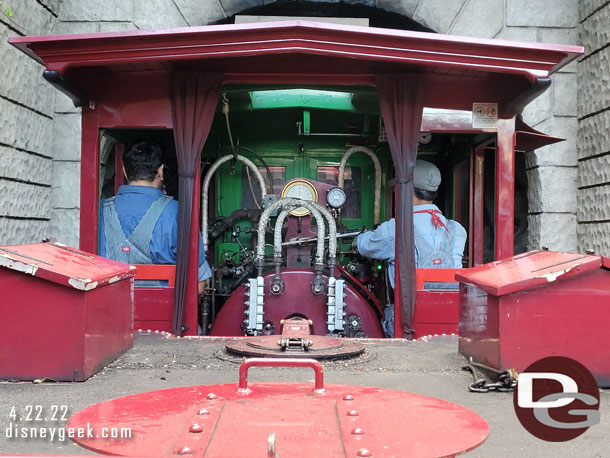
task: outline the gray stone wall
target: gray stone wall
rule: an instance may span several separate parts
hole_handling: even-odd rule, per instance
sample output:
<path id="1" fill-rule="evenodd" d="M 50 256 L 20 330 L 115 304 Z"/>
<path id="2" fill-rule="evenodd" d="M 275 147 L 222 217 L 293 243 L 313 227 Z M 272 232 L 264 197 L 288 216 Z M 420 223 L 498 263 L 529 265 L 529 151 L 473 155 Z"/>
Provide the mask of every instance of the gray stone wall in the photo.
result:
<path id="1" fill-rule="evenodd" d="M 21 136 L 11 133 L 9 126 L 14 124 L 13 115 L 5 115 L 7 128 L 2 130 L 8 139 L 0 139 L 0 146 L 25 154 L 33 148 L 46 149 L 35 157 L 46 163 L 36 185 L 12 181 L 0 185 L 0 190 L 10 185 L 12 195 L 19 196 L 23 187 L 44 189 L 29 193 L 43 203 L 33 206 L 19 203 L 18 197 L 1 204 L 0 211 L 19 211 L 24 215 L 42 219 L 0 221 L 0 229 L 9 224 L 14 234 L 0 241 L 35 241 L 43 231 L 57 239 L 73 245 L 78 244 L 78 232 L 80 132 L 79 111 L 74 109 L 63 95 L 54 93 L 42 80 L 40 67 L 6 46 L 3 39 L 0 49 L 10 54 L 25 102 L 6 96 L 8 82 L 2 81 L 0 105 L 10 104 L 10 113 L 16 112 L 20 118 Z M 565 137 L 568 141 L 541 149 L 528 155 L 529 205 L 529 248 L 547 246 L 552 249 L 577 250 L 577 228 L 576 202 L 578 169 L 586 166 L 579 162 L 576 150 L 578 125 L 577 110 L 577 64 L 572 64 L 554 77 L 553 87 L 524 112 L 526 122 L 550 134 Z M 437 32 L 480 37 L 573 44 L 578 44 L 578 0 L 324 0 L 355 4 L 360 3 L 406 15 Z M 270 3 L 274 0 L 32 0 L 23 1 L 10 0 L 15 4 L 32 4 L 33 9 L 48 13 L 48 24 L 32 15 L 25 15 L 20 18 L 29 28 L 27 34 L 97 32 L 137 29 L 154 29 L 202 25 L 239 13 L 245 9 Z M 34 145 L 39 137 L 44 137 L 44 146 L 19 146 L 18 138 Z M 38 123 L 42 126 L 27 133 L 22 126 L 32 126 Z M 57 103 L 53 110 L 53 103 L 47 103 L 49 97 L 56 97 Z M 0 176 L 6 175 L 7 166 L 0 165 Z M 594 0 L 586 3 L 601 5 L 608 2 Z M 35 233 L 26 233 L 20 228 L 26 226 Z M 33 93 L 27 92 L 26 87 L 37 88 Z M 33 104 L 34 111 L 24 107 Z M 10 29 L 4 33 L 17 33 Z"/>
<path id="2" fill-rule="evenodd" d="M 577 63 L 573 63 L 554 75 L 551 88 L 526 108 L 523 114 L 524 120 L 533 127 L 551 135 L 566 138 L 565 142 L 545 147 L 528 154 L 526 160 L 528 183 L 528 249 L 535 249 L 545 246 L 554 250 L 577 251 L 577 230 L 576 202 L 578 165 L 576 148 L 578 122 L 577 111 Z M 579 44 L 578 27 L 578 0 L 456 0 L 448 2 L 443 0 L 402 1 L 411 5 L 413 19 L 441 33 L 489 38 L 561 44 Z"/>
<path id="3" fill-rule="evenodd" d="M 0 61 L 2 65 L 0 84 L 0 245 L 34 242 L 51 236 L 53 169 L 53 111 L 55 92 L 42 78 L 42 67 L 7 43 L 9 38 L 23 35 L 56 33 L 59 1 L 55 0 L 3 0 L 0 6 Z"/>
<path id="4" fill-rule="evenodd" d="M 579 177 L 578 184 L 578 243 L 581 251 L 590 250 L 610 257 L 610 2 L 598 0 L 580 0 L 580 31 L 582 43 L 585 47 L 585 54 L 580 60 L 578 68 L 579 88 L 579 133 L 578 156 Z"/>

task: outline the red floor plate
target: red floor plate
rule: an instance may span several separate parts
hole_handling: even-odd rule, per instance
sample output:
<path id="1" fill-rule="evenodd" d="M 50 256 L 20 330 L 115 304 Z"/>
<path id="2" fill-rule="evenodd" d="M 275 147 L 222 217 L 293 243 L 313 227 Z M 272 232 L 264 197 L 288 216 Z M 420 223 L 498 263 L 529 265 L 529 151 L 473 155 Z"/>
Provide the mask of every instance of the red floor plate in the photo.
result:
<path id="1" fill-rule="evenodd" d="M 477 414 L 461 406 L 441 400 L 405 392 L 377 388 L 345 385 L 326 385 L 323 390 L 316 390 L 312 384 L 278 383 L 257 383 L 245 389 L 247 382 L 247 367 L 240 369 L 240 384 L 209 385 L 171 389 L 137 394 L 94 405 L 75 414 L 69 421 L 67 428 L 90 427 L 94 437 L 74 439 L 83 447 L 106 454 L 129 456 L 169 456 L 186 455 L 212 457 L 262 457 L 275 456 L 272 449 L 282 457 L 348 457 L 371 456 L 377 457 L 406 456 L 412 457 L 455 456 L 480 445 L 488 437 L 489 425 Z M 316 388 L 323 386 L 321 365 L 316 360 L 250 360 L 249 365 L 307 366 L 316 369 Z M 102 434 L 118 435 L 121 428 L 130 428 L 132 437 L 128 439 L 105 439 Z"/>

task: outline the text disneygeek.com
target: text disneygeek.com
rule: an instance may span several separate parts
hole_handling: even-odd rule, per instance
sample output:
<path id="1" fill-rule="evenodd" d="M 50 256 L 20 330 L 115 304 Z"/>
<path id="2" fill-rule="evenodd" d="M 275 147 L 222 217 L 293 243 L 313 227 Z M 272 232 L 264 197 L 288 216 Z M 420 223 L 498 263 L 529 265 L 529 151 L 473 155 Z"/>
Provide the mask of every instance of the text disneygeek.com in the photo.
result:
<path id="1" fill-rule="evenodd" d="M 30 423 L 26 427 L 17 423 L 9 423 L 9 427 L 5 428 L 4 434 L 6 439 L 40 439 L 52 441 L 56 440 L 61 441 L 68 439 L 94 439 L 98 438 L 105 439 L 128 439 L 132 437 L 132 433 L 131 428 L 120 427 L 106 427 L 94 428 L 88 422 L 85 426 L 67 428 L 56 426 L 51 427 L 39 425 L 35 426 Z"/>

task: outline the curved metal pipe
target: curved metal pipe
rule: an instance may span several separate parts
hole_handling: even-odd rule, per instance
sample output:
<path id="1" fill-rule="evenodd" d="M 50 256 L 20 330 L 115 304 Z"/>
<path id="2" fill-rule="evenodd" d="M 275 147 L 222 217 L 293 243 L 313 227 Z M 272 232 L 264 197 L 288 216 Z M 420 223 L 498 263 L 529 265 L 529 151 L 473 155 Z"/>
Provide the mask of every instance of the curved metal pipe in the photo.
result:
<path id="1" fill-rule="evenodd" d="M 280 208 L 288 208 L 291 210 L 300 207 L 304 207 L 311 211 L 315 218 L 317 212 L 320 219 L 315 219 L 318 226 L 325 226 L 319 211 L 319 204 L 294 198 L 283 198 L 271 204 L 263 212 L 259 220 L 257 230 L 257 246 L 255 262 L 260 275 L 262 271 L 264 256 L 265 227 L 269 221 L 273 212 Z M 318 248 L 316 257 L 320 257 L 320 262 L 323 262 L 323 251 L 324 237 L 318 241 Z M 281 239 L 280 241 L 280 251 L 281 249 Z M 319 255 L 321 247 L 321 255 Z M 318 259 L 315 263 L 318 264 Z M 318 206 L 317 209 L 314 205 Z"/>
<path id="2" fill-rule="evenodd" d="M 333 217 L 329 211 L 323 206 L 316 202 L 310 202 L 315 205 L 317 209 L 326 219 L 328 223 L 329 245 L 329 259 L 328 263 L 330 271 L 330 276 L 333 276 L 334 268 L 336 265 L 337 237 L 337 232 L 336 223 Z"/>
<path id="3" fill-rule="evenodd" d="M 205 254 L 207 254 L 208 250 L 208 205 L 209 185 L 213 175 L 222 164 L 234 158 L 235 157 L 231 154 L 220 158 L 213 163 L 205 176 L 202 188 L 201 208 L 202 214 L 202 236 Z M 264 178 L 254 163 L 244 156 L 238 154 L 237 159 L 243 162 L 246 166 L 250 168 L 257 178 L 261 189 L 261 202 L 264 202 L 267 192 Z"/>
<path id="4" fill-rule="evenodd" d="M 316 222 L 317 230 L 317 238 L 318 236 L 315 262 L 316 265 L 324 266 L 323 265 L 325 230 L 324 220 L 320 212 L 313 206 L 309 208 Z M 298 206 L 289 206 L 289 208 L 282 211 L 276 221 L 274 233 L 274 258 L 281 258 L 282 245 L 281 244 L 281 233 L 285 219 L 294 208 L 303 207 L 302 203 L 299 203 Z"/>
<path id="5" fill-rule="evenodd" d="M 342 189 L 344 188 L 344 176 L 346 164 L 350 156 L 355 153 L 360 152 L 367 154 L 372 160 L 375 170 L 375 183 L 374 206 L 374 224 L 379 224 L 380 220 L 381 183 L 381 165 L 379 160 L 375 153 L 370 148 L 363 146 L 353 146 L 346 151 L 343 156 L 340 163 L 338 177 L 338 187 Z"/>

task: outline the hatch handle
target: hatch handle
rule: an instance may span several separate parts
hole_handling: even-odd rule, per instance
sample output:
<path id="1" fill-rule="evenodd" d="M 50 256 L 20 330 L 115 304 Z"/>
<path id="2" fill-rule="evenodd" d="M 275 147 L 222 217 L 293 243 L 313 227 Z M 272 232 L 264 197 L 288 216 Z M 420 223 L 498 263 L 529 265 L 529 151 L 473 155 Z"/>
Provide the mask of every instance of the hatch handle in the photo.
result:
<path id="1" fill-rule="evenodd" d="M 324 392 L 324 384 L 323 365 L 318 361 L 313 359 L 277 358 L 253 358 L 245 360 L 241 365 L 239 372 L 239 392 L 249 392 L 247 379 L 248 369 L 253 366 L 266 367 L 296 367 L 298 368 L 309 367 L 313 369 L 315 373 L 315 387 L 314 391 L 318 393 Z"/>

